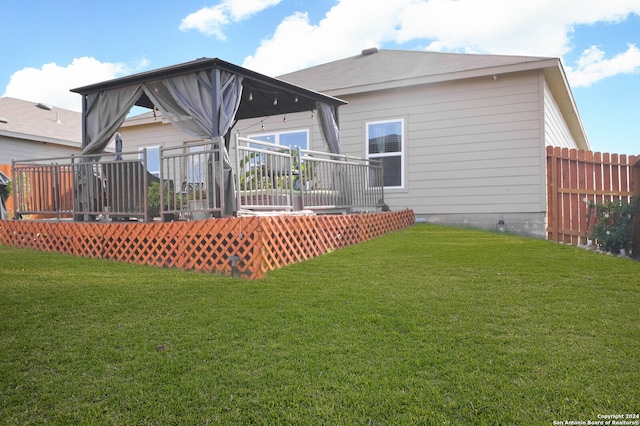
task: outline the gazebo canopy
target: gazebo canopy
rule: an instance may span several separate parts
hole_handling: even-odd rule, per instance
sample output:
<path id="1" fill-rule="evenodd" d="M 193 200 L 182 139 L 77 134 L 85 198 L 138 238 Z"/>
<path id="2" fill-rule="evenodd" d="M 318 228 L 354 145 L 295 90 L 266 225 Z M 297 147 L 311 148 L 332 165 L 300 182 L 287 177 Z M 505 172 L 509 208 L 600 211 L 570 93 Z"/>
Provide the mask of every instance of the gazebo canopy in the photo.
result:
<path id="1" fill-rule="evenodd" d="M 216 58 L 201 58 L 196 60 L 102 82 L 73 89 L 70 91 L 84 95 L 155 81 L 177 76 L 215 69 L 220 69 L 243 77 L 242 83 L 243 89 L 242 98 L 236 116 L 237 120 L 306 111 L 310 111 L 316 108 L 316 102 L 321 102 L 336 107 L 347 103 L 345 101 L 294 85 L 281 80 L 264 75 Z M 144 92 L 134 105 L 151 109 L 155 105 Z M 273 105 L 276 98 L 278 105 Z"/>

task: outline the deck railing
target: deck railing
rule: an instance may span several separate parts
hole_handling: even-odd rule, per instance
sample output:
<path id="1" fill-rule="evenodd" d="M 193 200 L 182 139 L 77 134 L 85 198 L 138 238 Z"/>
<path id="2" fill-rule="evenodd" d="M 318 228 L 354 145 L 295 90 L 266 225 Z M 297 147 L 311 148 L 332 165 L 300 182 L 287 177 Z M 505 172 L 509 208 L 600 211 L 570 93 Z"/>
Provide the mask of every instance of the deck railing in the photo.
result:
<path id="1" fill-rule="evenodd" d="M 132 220 L 147 221 L 157 217 L 167 220 L 185 220 L 224 216 L 235 199 L 235 212 L 277 211 L 284 212 L 308 210 L 320 213 L 344 213 L 380 210 L 384 203 L 381 162 L 343 155 L 299 149 L 238 137 L 233 152 L 233 162 L 221 147 L 221 141 L 211 141 L 170 148 L 161 148 L 159 158 L 150 158 L 146 148 L 140 151 L 94 155 L 79 155 L 13 162 L 15 214 L 19 218 L 95 221 Z M 153 174 L 148 172 L 150 161 L 159 170 Z"/>
<path id="2" fill-rule="evenodd" d="M 306 150 L 297 151 L 297 162 L 300 166 L 299 188 L 301 195 L 301 208 L 317 211 L 341 211 L 350 212 L 376 210 L 382 208 L 384 204 L 384 199 L 381 161 L 361 158 L 345 155 Z"/>
<path id="3" fill-rule="evenodd" d="M 311 210 L 319 212 L 346 212 L 376 210 L 384 206 L 384 198 L 382 182 L 382 166 L 380 161 L 359 158 L 346 155 L 300 149 L 292 150 L 290 147 L 236 136 L 235 144 L 237 204 L 239 209 L 258 210 Z"/>
<path id="4" fill-rule="evenodd" d="M 50 218 L 72 218 L 83 221 L 106 220 L 112 218 L 146 218 L 148 213 L 147 199 L 149 183 L 156 178 L 146 172 L 148 155 L 146 149 L 138 152 L 92 155 L 75 155 L 13 162 L 13 171 L 15 211 L 17 217 Z"/>
<path id="5" fill-rule="evenodd" d="M 245 138 L 236 136 L 235 152 L 236 172 L 236 199 L 238 210 L 279 210 L 290 211 L 294 209 L 294 176 L 295 170 L 292 152 L 290 147 Z"/>
<path id="6" fill-rule="evenodd" d="M 224 154 L 219 142 L 205 141 L 184 146 L 165 148 L 160 149 L 161 164 L 160 171 L 160 196 L 158 208 L 165 219 L 169 217 L 181 219 L 200 219 L 214 216 L 221 217 L 224 206 L 224 197 L 218 196 L 225 184 L 223 164 L 220 160 Z"/>

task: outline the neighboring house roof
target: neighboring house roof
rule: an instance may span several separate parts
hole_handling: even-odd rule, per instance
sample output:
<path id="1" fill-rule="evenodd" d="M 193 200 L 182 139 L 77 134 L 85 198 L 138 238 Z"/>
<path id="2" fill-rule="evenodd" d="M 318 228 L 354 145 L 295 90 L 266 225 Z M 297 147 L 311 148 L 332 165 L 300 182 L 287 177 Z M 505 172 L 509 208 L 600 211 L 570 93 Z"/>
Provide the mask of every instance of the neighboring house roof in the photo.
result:
<path id="1" fill-rule="evenodd" d="M 439 82 L 533 70 L 543 70 L 548 84 L 563 114 L 572 134 L 579 146 L 589 146 L 586 134 L 579 116 L 578 111 L 559 58 L 495 55 L 446 53 L 418 51 L 388 50 L 379 50 L 374 48 L 365 50 L 359 55 L 323 64 L 280 76 L 279 79 L 338 97 L 353 94 Z"/>
<path id="2" fill-rule="evenodd" d="M 3 96 L 0 100 L 0 136 L 31 141 L 51 143 L 66 146 L 81 147 L 81 113 L 24 100 Z"/>

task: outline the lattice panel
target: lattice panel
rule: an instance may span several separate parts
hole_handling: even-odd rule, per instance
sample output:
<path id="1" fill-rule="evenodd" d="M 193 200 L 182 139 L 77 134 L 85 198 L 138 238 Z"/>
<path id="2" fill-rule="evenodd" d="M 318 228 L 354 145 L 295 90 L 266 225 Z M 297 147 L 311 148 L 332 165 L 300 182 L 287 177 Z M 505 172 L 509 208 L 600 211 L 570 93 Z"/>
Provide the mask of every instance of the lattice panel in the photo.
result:
<path id="1" fill-rule="evenodd" d="M 250 217 L 167 223 L 93 223 L 14 221 L 0 221 L 0 243 L 7 245 L 43 251 L 52 251 L 80 256 L 107 259 L 130 263 L 218 273 L 250 279 L 262 278 L 270 270 L 318 256 L 328 251 L 347 247 L 381 235 L 387 232 L 411 226 L 414 222 L 413 211 L 407 210 L 399 212 L 345 215 Z"/>
<path id="2" fill-rule="evenodd" d="M 279 216 L 262 218 L 262 229 L 264 233 L 264 271 L 277 269 L 284 266 L 318 256 L 328 251 L 346 247 L 380 236 L 387 232 L 408 227 L 414 224 L 414 216 L 412 211 L 406 210 L 398 212 L 367 214 L 307 216 Z"/>

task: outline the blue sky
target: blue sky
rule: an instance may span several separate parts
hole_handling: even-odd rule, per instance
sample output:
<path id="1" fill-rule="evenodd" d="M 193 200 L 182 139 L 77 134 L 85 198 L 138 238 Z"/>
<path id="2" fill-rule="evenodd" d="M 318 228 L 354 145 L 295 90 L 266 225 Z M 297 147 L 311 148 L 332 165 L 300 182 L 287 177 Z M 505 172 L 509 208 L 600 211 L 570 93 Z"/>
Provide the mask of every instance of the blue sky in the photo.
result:
<path id="1" fill-rule="evenodd" d="M 81 0 L 4 0 L 0 22 L 0 39 L 4 41 L 0 63 L 0 94 L 75 110 L 80 109 L 80 97 L 68 89 L 121 76 L 204 57 L 216 57 L 273 76 L 358 54 L 362 49 L 373 47 L 397 49 L 561 57 L 585 128 L 593 150 L 626 154 L 640 154 L 640 0 L 539 0 L 532 2 L 505 0 L 232 0 L 192 0 L 149 2 L 136 0 L 100 2 Z"/>

